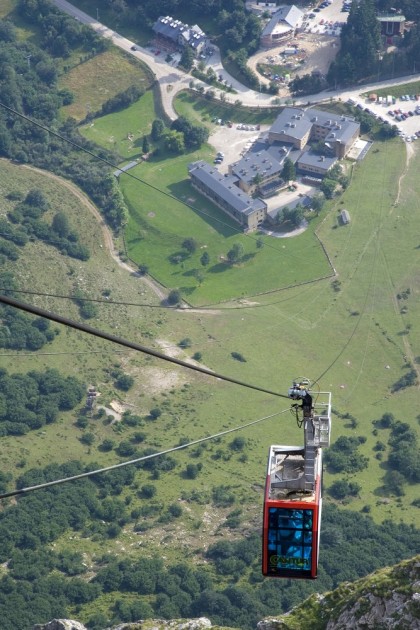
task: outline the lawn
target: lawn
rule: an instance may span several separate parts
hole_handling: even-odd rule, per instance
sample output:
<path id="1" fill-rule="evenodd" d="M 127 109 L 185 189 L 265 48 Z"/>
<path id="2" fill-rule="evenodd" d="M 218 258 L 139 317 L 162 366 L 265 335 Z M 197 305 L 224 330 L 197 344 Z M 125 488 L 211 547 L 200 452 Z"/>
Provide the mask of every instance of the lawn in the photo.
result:
<path id="1" fill-rule="evenodd" d="M 209 124 L 215 119 L 230 120 L 236 123 L 241 123 L 254 125 L 259 124 L 272 124 L 282 108 L 277 107 L 267 108 L 245 108 L 240 105 L 240 95 L 227 95 L 228 102 L 223 103 L 222 101 L 214 99 L 210 100 L 197 94 L 197 93 L 188 90 L 177 93 L 174 103 L 174 107 L 178 115 L 183 115 L 191 120 L 195 120 Z"/>
<path id="2" fill-rule="evenodd" d="M 247 236 L 221 211 L 194 190 L 186 177 L 188 163 L 203 157 L 203 151 L 197 153 L 168 160 L 143 163 L 130 171 L 130 177 L 121 176 L 121 186 L 130 208 L 130 218 L 125 237 L 129 257 L 137 263 L 147 265 L 152 276 L 170 288 L 179 288 L 186 300 L 195 305 L 201 305 L 273 291 L 293 285 L 308 282 L 330 274 L 329 263 L 310 229 L 297 238 L 281 240 L 263 237 L 264 247 L 258 248 L 256 234 Z M 244 255 L 239 264 L 231 265 L 227 263 L 226 256 L 234 243 L 243 243 Z M 193 237 L 198 243 L 197 251 L 188 257 L 182 247 L 183 239 Z M 200 263 L 200 257 L 205 250 L 210 255 L 210 264 L 204 268 Z M 142 184 L 137 178 L 148 184 Z M 174 194 L 180 201 L 174 200 Z"/>
<path id="3" fill-rule="evenodd" d="M 80 132 L 88 139 L 102 146 L 115 151 L 125 160 L 139 158 L 142 154 L 142 142 L 145 135 L 150 135 L 154 115 L 153 94 L 152 90 L 148 90 L 140 99 L 122 112 L 118 112 L 95 119 L 91 122 L 80 127 Z"/>

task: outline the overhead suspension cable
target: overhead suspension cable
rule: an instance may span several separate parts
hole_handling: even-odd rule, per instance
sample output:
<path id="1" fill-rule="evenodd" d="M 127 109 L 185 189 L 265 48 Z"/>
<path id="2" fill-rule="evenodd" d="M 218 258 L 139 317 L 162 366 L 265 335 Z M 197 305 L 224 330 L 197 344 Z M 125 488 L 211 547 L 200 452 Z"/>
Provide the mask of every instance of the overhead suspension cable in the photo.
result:
<path id="1" fill-rule="evenodd" d="M 180 311 L 178 310 L 186 311 L 191 310 L 188 308 L 182 308 L 175 306 L 165 306 L 161 304 L 157 305 L 145 303 L 123 301 L 119 301 L 111 299 L 97 298 L 57 294 L 53 293 L 49 293 L 24 289 L 19 289 L 0 286 L 0 291 L 10 291 L 17 293 L 69 300 L 76 300 L 79 302 L 89 302 L 103 304 L 113 306 L 123 306 L 142 307 L 153 309 L 162 309 Z M 193 310 L 205 311 L 214 309 L 227 311 L 256 309 L 259 308 L 265 308 L 283 303 L 292 299 L 297 296 L 286 297 L 286 298 L 265 304 L 255 303 L 250 304 L 242 303 L 236 306 L 225 306 L 219 303 L 196 307 L 192 307 Z M 293 288 L 293 286 L 287 286 L 275 290 L 276 293 Z M 242 298 L 232 299 L 232 302 L 240 302 Z M 258 295 L 250 297 L 260 297 Z"/>
<path id="2" fill-rule="evenodd" d="M 216 372 L 204 367 L 190 364 L 177 358 L 168 356 L 158 351 L 139 344 L 86 325 L 26 303 L 21 302 L 8 296 L 0 295 L 0 302 L 37 316 L 39 316 L 102 339 L 106 340 L 160 359 L 168 362 L 173 363 L 194 371 L 199 372 L 220 380 L 233 383 L 249 389 L 288 399 L 287 395 L 254 385 Z"/>
<path id="3" fill-rule="evenodd" d="M 40 484 L 0 494 L 0 500 L 10 497 L 29 493 L 38 490 L 88 477 L 131 465 L 136 464 L 171 453 L 211 440 L 221 437 L 230 433 L 238 431 L 263 421 L 285 413 L 290 409 L 286 409 L 258 419 L 237 427 L 220 432 L 216 434 L 195 440 L 186 444 L 179 445 L 165 450 L 138 458 L 95 470 L 86 472 L 66 478 L 58 479 Z"/>

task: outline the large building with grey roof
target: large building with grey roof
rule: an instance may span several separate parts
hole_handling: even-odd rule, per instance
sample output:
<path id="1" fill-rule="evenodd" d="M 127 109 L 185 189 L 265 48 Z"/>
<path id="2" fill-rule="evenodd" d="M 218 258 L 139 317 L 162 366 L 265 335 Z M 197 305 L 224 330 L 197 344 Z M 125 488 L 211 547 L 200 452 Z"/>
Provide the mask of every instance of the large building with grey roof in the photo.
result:
<path id="1" fill-rule="evenodd" d="M 188 170 L 192 185 L 201 193 L 208 198 L 242 226 L 245 231 L 255 231 L 264 221 L 267 214 L 267 204 L 261 199 L 254 199 L 238 187 L 238 178 L 231 175 L 223 175 L 218 171 L 216 167 L 202 160 L 188 164 Z"/>
<path id="2" fill-rule="evenodd" d="M 360 125 L 352 118 L 333 114 L 321 110 L 311 109 L 306 110 L 287 106 L 279 115 L 268 132 L 268 144 L 278 143 L 291 143 L 295 148 L 303 150 L 309 141 L 317 141 L 323 143 L 326 152 L 340 158 L 344 158 L 360 134 Z"/>
<path id="3" fill-rule="evenodd" d="M 159 44 L 164 48 L 168 48 L 172 49 L 181 48 L 188 46 L 192 48 L 196 55 L 202 52 L 208 45 L 208 38 L 198 25 L 190 26 L 169 16 L 163 17 L 161 16 L 152 27 Z"/>
<path id="4" fill-rule="evenodd" d="M 281 173 L 283 166 L 283 160 L 279 161 L 272 156 L 267 150 L 262 150 L 255 153 L 250 152 L 237 162 L 229 165 L 229 174 L 237 177 L 239 187 L 247 193 L 251 195 L 259 188 L 261 184 L 271 184 L 277 181 L 279 188 L 283 183 L 281 177 Z M 287 155 L 287 151 L 283 154 Z"/>
<path id="5" fill-rule="evenodd" d="M 272 17 L 263 29 L 260 40 L 261 46 L 264 48 L 268 48 L 276 46 L 294 36 L 297 28 L 302 25 L 304 13 L 294 5 L 281 7 Z"/>

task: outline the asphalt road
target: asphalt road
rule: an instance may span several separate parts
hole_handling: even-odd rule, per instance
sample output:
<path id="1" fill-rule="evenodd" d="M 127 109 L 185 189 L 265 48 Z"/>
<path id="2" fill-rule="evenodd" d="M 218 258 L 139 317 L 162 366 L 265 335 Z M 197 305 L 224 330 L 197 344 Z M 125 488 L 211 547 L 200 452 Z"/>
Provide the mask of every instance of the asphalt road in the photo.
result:
<path id="1" fill-rule="evenodd" d="M 177 119 L 177 115 L 173 107 L 172 102 L 176 93 L 188 86 L 191 80 L 197 82 L 192 76 L 177 69 L 166 63 L 162 55 L 155 55 L 155 51 L 139 47 L 132 41 L 128 40 L 118 33 L 110 29 L 65 0 L 53 0 L 54 4 L 64 12 L 83 23 L 91 26 L 98 34 L 109 39 L 117 46 L 128 53 L 137 57 L 149 66 L 159 83 L 164 109 L 171 120 Z M 314 104 L 337 99 L 345 101 L 351 98 L 354 102 L 369 108 L 376 114 L 379 107 L 382 115 L 386 119 L 386 110 L 381 106 L 372 106 L 360 94 L 389 86 L 404 84 L 420 80 L 420 73 L 408 77 L 365 85 L 361 87 L 346 90 L 326 91 L 311 96 L 307 96 L 301 101 L 294 101 L 298 105 Z M 242 85 L 223 68 L 219 51 L 215 47 L 215 51 L 208 63 L 213 67 L 217 74 L 222 76 L 238 93 L 232 96 L 228 95 L 227 99 L 240 100 L 243 105 L 255 107 L 269 107 L 273 105 L 273 96 L 251 90 Z M 333 0 L 332 4 L 317 15 L 317 21 L 328 16 L 332 19 L 340 14 L 342 22 L 348 14 L 341 12 L 342 0 Z M 420 129 L 420 116 L 414 116 L 397 123 L 399 129 L 404 133 L 411 135 Z M 394 108 L 401 107 L 402 111 L 411 110 L 410 103 L 405 103 L 409 107 L 404 108 L 399 101 Z M 130 50 L 135 44 L 137 51 Z"/>

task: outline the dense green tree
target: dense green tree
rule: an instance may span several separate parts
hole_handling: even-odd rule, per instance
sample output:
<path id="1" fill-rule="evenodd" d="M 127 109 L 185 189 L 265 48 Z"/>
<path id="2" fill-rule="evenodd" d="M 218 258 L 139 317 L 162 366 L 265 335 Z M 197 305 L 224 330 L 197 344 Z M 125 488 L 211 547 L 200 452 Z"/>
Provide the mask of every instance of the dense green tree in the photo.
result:
<path id="1" fill-rule="evenodd" d="M 195 125 L 184 116 L 180 116 L 171 124 L 171 129 L 183 133 L 185 145 L 188 148 L 199 148 L 203 143 L 207 141 L 209 134 L 208 130 L 206 127 Z"/>
<path id="2" fill-rule="evenodd" d="M 197 249 L 198 245 L 196 240 L 192 237 L 189 237 L 183 240 L 182 247 L 185 249 L 191 254 L 195 253 Z"/>
<path id="3" fill-rule="evenodd" d="M 148 154 L 150 150 L 150 144 L 148 139 L 147 136 L 144 136 L 143 138 L 142 147 L 142 151 L 144 154 Z"/>
<path id="4" fill-rule="evenodd" d="M 152 124 L 151 136 L 154 142 L 158 141 L 162 136 L 163 136 L 165 127 L 164 122 L 160 119 L 155 119 Z"/>
<path id="5" fill-rule="evenodd" d="M 194 61 L 195 57 L 194 52 L 190 46 L 186 45 L 183 48 L 180 61 L 180 64 L 187 72 L 190 71 L 193 66 Z"/>
<path id="6" fill-rule="evenodd" d="M 321 192 L 317 193 L 315 193 L 311 199 L 311 206 L 313 210 L 317 213 L 319 213 L 322 209 L 325 203 L 325 195 Z"/>
<path id="7" fill-rule="evenodd" d="M 122 391 L 127 391 L 133 386 L 135 381 L 133 377 L 127 374 L 123 374 L 119 375 L 115 382 L 115 386 L 119 389 L 124 390 Z"/>
<path id="8" fill-rule="evenodd" d="M 181 294 L 179 290 L 175 289 L 173 291 L 172 289 L 168 295 L 168 296 L 167 300 L 168 304 L 173 305 L 173 306 L 179 304 L 181 301 Z"/>
<path id="9" fill-rule="evenodd" d="M 326 176 L 323 180 L 320 188 L 322 193 L 325 195 L 326 199 L 331 199 L 334 195 L 335 191 L 337 187 L 337 183 L 335 180 L 327 178 Z"/>
<path id="10" fill-rule="evenodd" d="M 281 174 L 282 179 L 287 182 L 292 181 L 296 178 L 296 169 L 294 164 L 290 158 L 286 158 L 284 162 L 283 168 Z"/>
<path id="11" fill-rule="evenodd" d="M 64 212 L 59 212 L 54 215 L 52 223 L 52 227 L 53 231 L 57 233 L 61 237 L 65 238 L 68 236 L 70 229 L 68 219 Z"/>
<path id="12" fill-rule="evenodd" d="M 210 256 L 208 252 L 206 251 L 205 250 L 200 258 L 200 261 L 202 265 L 202 266 L 206 266 L 209 264 L 210 260 Z"/>
<path id="13" fill-rule="evenodd" d="M 156 407 L 152 409 L 151 409 L 149 413 L 149 417 L 154 420 L 157 420 L 162 414 L 162 410 Z"/>
<path id="14" fill-rule="evenodd" d="M 185 150 L 184 134 L 181 132 L 173 130 L 168 130 L 164 136 L 165 146 L 167 150 L 173 153 L 183 153 Z"/>
<path id="15" fill-rule="evenodd" d="M 234 243 L 231 249 L 228 251 L 227 256 L 227 260 L 231 263 L 235 263 L 239 262 L 242 258 L 244 254 L 244 248 L 242 244 L 243 243 Z"/>
<path id="16" fill-rule="evenodd" d="M 352 4 L 348 18 L 341 31 L 341 46 L 335 61 L 331 66 L 327 78 L 330 84 L 347 84 L 361 78 L 368 77 L 376 70 L 378 62 L 378 51 L 381 47 L 380 26 L 376 16 L 376 9 L 374 0 L 361 0 Z"/>

